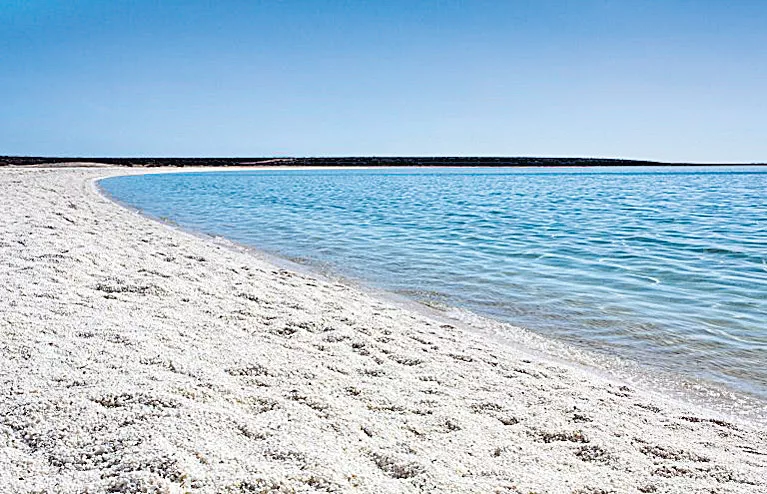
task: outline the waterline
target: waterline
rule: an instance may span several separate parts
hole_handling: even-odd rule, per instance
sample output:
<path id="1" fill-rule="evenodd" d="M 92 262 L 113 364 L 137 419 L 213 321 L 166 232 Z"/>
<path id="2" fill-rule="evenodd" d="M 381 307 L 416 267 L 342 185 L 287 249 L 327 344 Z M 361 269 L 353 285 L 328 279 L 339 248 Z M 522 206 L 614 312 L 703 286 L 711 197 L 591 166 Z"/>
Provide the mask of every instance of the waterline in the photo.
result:
<path id="1" fill-rule="evenodd" d="M 767 245 L 767 173 L 760 169 L 562 169 L 270 170 L 117 177 L 100 182 L 107 193 L 155 217 L 168 217 L 183 227 L 222 236 L 384 289 L 436 305 L 467 310 L 598 352 L 649 363 L 661 370 L 722 385 L 761 397 L 767 397 L 767 327 L 767 272 L 763 245 Z"/>

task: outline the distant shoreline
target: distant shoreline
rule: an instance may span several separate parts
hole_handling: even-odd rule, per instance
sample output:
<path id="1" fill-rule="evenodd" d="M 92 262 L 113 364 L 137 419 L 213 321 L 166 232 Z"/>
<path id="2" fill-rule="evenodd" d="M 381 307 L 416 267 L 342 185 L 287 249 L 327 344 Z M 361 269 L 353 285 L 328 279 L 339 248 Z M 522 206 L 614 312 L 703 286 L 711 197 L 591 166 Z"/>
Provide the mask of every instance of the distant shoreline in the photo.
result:
<path id="1" fill-rule="evenodd" d="M 690 167 L 723 166 L 767 166 L 767 162 L 761 163 L 672 163 L 642 160 L 589 158 L 495 157 L 278 157 L 201 158 L 189 157 L 95 157 L 91 158 L 75 157 L 0 156 L 0 166 L 45 166 L 49 165 L 74 166 L 175 167 L 238 167 L 242 166 L 317 167 L 518 167 L 610 167 L 614 166 L 633 167 L 659 166 Z"/>

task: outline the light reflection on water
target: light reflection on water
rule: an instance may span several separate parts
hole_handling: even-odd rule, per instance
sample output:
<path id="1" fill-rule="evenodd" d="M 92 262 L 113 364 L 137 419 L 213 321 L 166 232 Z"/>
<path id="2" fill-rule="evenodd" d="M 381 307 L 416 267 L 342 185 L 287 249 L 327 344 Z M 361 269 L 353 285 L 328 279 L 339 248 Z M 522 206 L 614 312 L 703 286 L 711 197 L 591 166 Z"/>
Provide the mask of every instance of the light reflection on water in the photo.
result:
<path id="1" fill-rule="evenodd" d="M 270 170 L 125 176 L 103 180 L 100 185 L 111 195 L 154 216 L 171 218 L 183 227 L 222 236 L 388 290 L 436 305 L 461 308 L 597 351 L 615 354 L 670 372 L 703 379 L 767 399 L 767 168 L 682 169 L 383 169 L 361 170 Z"/>

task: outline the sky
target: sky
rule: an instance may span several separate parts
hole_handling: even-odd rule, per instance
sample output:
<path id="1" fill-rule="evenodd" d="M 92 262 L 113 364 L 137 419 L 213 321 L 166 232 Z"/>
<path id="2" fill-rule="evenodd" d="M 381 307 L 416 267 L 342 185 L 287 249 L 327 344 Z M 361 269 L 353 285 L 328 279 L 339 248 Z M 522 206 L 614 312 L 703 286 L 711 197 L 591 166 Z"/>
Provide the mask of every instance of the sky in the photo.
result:
<path id="1" fill-rule="evenodd" d="M 562 156 L 644 159 L 672 162 L 767 162 L 767 0 L 494 0 L 173 1 L 5 0 L 0 2 L 0 155 L 65 156 Z"/>

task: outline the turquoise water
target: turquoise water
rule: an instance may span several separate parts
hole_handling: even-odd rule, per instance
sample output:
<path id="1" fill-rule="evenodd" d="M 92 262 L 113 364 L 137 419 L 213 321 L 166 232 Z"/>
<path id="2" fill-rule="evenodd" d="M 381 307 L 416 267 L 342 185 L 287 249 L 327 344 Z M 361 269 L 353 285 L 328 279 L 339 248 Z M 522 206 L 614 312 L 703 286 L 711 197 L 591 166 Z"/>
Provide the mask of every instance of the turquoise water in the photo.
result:
<path id="1" fill-rule="evenodd" d="M 314 267 L 436 306 L 453 307 L 497 319 L 576 346 L 642 363 L 668 372 L 767 398 L 767 168 L 654 168 L 275 170 L 167 174 L 117 177 L 100 181 L 106 193 L 155 217 L 170 218 L 183 227 L 225 237 Z"/>

